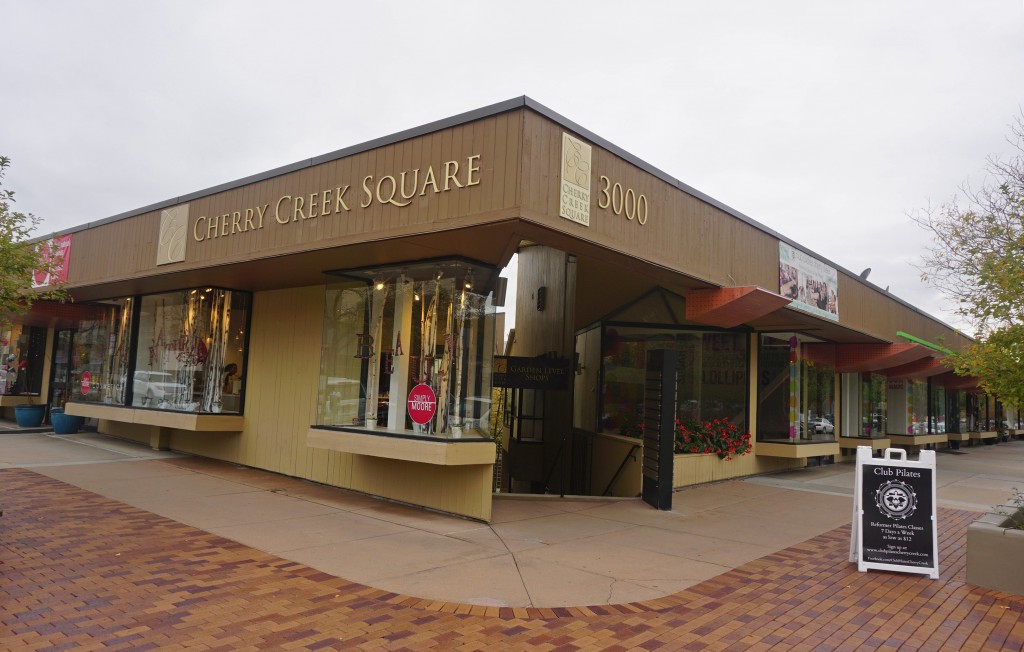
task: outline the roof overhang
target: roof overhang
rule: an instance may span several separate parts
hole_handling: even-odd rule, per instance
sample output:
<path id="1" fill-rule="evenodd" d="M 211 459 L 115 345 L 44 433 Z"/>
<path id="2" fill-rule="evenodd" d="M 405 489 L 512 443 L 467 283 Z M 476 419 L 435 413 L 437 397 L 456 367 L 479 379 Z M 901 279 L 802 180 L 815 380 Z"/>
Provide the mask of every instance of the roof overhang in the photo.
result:
<path id="1" fill-rule="evenodd" d="M 735 287 L 697 290 L 690 291 L 686 298 L 686 320 L 723 328 L 732 328 L 765 316 L 789 304 L 790 300 L 780 295 L 756 286 Z"/>
<path id="2" fill-rule="evenodd" d="M 961 376 L 957 375 L 952 371 L 947 371 L 946 373 L 933 377 L 933 384 L 937 384 L 942 386 L 948 390 L 962 390 L 971 391 L 980 390 L 978 384 L 981 380 L 975 376 Z"/>
<path id="3" fill-rule="evenodd" d="M 945 365 L 943 357 L 934 358 L 932 357 L 927 357 L 909 363 L 880 370 L 877 372 L 892 378 L 921 379 L 939 375 L 947 372 L 950 368 Z"/>
<path id="4" fill-rule="evenodd" d="M 875 372 L 908 364 L 933 356 L 935 352 L 919 344 L 904 343 L 888 344 L 856 343 L 847 343 L 838 345 L 836 366 L 839 373 L 858 373 Z"/>
<path id="5" fill-rule="evenodd" d="M 33 302 L 29 310 L 21 314 L 9 314 L 5 317 L 13 322 L 25 325 L 46 328 L 75 328 L 82 321 L 103 319 L 106 314 L 104 307 L 89 303 L 59 302 L 44 300 L 38 300 Z"/>

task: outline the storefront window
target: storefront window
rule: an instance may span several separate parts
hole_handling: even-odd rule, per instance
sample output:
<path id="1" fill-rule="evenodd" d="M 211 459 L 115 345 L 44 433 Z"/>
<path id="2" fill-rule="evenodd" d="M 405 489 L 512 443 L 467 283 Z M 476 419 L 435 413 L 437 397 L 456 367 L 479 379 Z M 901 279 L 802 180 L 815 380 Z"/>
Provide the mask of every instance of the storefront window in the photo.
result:
<path id="1" fill-rule="evenodd" d="M 18 324 L 8 324 L 0 332 L 0 386 L 0 394 L 23 395 L 37 395 L 41 392 L 46 334 L 46 329 Z"/>
<path id="2" fill-rule="evenodd" d="M 341 272 L 327 286 L 317 425 L 350 427 L 446 438 L 489 435 L 491 404 L 491 369 L 494 347 L 494 308 L 492 290 L 497 270 L 457 260 Z"/>
<path id="3" fill-rule="evenodd" d="M 887 380 L 885 376 L 878 374 L 862 374 L 861 416 L 862 432 L 864 436 L 873 437 L 885 437 L 887 430 Z"/>
<path id="4" fill-rule="evenodd" d="M 920 435 L 927 434 L 927 427 L 928 405 L 927 386 L 925 382 L 920 380 L 907 381 L 908 403 L 908 434 L 915 435 Z"/>
<path id="5" fill-rule="evenodd" d="M 963 432 L 978 432 L 981 428 L 981 413 L 979 395 L 969 392 L 966 396 L 966 430 Z"/>
<path id="6" fill-rule="evenodd" d="M 245 373 L 247 325 L 251 299 L 247 293 L 210 288 L 198 288 L 162 294 L 143 296 L 137 299 L 140 303 L 136 363 L 132 387 L 132 406 L 166 410 L 213 413 L 238 413 L 241 409 L 242 379 Z"/>
<path id="7" fill-rule="evenodd" d="M 58 346 L 58 359 L 54 361 L 65 373 L 70 372 L 70 382 L 66 388 L 63 383 L 64 378 L 55 379 L 55 391 L 67 392 L 67 397 L 80 401 L 124 405 L 127 385 L 130 339 L 131 335 L 133 298 L 125 298 L 81 306 L 81 315 L 76 332 L 60 331 L 71 338 L 71 357 L 67 362 L 61 358 L 67 348 Z"/>
<path id="8" fill-rule="evenodd" d="M 946 399 L 946 432 L 959 433 L 967 432 L 966 425 L 966 409 L 964 397 L 965 393 L 961 391 L 945 391 Z"/>
<path id="9" fill-rule="evenodd" d="M 747 380 L 747 334 L 739 332 L 705 332 L 613 325 L 605 326 L 603 339 L 601 402 L 601 432 L 636 437 L 642 436 L 643 398 L 647 353 L 656 350 L 671 350 L 677 353 L 676 417 L 684 422 L 727 419 L 741 430 L 746 430 Z"/>
<path id="10" fill-rule="evenodd" d="M 802 334 L 790 333 L 775 333 L 761 335 L 758 368 L 758 441 L 796 443 L 803 441 L 835 441 L 835 403 L 836 389 L 835 346 Z"/>
<path id="11" fill-rule="evenodd" d="M 931 393 L 931 408 L 929 413 L 930 427 L 930 432 L 934 434 L 941 434 L 947 432 L 946 405 L 946 393 L 944 387 L 934 385 L 930 387 Z"/>

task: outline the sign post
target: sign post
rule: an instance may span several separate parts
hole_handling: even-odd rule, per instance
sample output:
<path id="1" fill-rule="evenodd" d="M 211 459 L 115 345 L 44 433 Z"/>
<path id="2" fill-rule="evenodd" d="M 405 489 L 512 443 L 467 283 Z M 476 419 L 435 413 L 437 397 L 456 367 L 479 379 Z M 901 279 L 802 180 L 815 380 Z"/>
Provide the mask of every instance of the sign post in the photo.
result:
<path id="1" fill-rule="evenodd" d="M 939 578 L 936 510 L 935 451 L 921 451 L 918 461 L 909 461 L 903 449 L 886 448 L 883 458 L 873 458 L 871 447 L 861 446 L 857 450 L 853 524 L 851 535 L 850 561 L 858 563 L 858 570 L 863 572 L 871 569 L 924 574 L 935 580 Z"/>

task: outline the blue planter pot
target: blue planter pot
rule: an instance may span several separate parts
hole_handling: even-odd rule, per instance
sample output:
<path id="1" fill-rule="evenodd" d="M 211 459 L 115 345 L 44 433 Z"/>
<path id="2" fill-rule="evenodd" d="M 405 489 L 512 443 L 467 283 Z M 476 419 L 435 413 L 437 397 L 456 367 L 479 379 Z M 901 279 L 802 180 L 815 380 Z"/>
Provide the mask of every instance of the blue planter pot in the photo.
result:
<path id="1" fill-rule="evenodd" d="M 46 405 L 15 405 L 15 419 L 19 427 L 37 427 L 41 425 L 46 409 Z"/>
<path id="2" fill-rule="evenodd" d="M 51 422 L 54 428 L 55 434 L 73 434 L 79 431 L 82 426 L 84 421 L 84 417 L 70 415 L 66 414 L 62 411 L 55 413 L 51 411 Z"/>

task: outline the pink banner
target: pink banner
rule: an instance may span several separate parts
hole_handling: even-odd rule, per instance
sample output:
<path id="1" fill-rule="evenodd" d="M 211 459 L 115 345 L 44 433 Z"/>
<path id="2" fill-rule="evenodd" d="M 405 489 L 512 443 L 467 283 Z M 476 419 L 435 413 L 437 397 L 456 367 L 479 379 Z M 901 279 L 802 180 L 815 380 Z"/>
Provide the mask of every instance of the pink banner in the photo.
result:
<path id="1" fill-rule="evenodd" d="M 42 257 L 44 261 L 48 261 L 52 255 L 54 263 L 50 271 L 42 270 L 33 270 L 32 288 L 40 288 L 65 282 L 68 277 L 72 239 L 72 235 L 68 234 L 45 241 L 42 246 Z"/>

